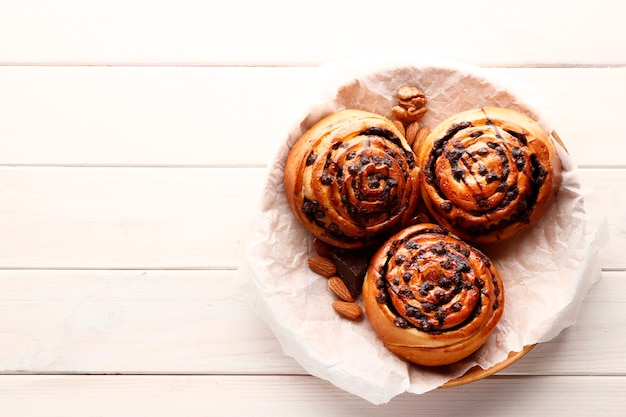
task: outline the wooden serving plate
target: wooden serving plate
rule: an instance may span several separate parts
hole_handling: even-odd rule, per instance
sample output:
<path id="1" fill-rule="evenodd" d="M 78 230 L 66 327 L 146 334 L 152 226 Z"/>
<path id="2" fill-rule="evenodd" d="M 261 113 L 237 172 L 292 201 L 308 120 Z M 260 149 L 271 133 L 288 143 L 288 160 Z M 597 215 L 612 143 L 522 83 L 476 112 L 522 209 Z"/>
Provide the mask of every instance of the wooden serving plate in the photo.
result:
<path id="1" fill-rule="evenodd" d="M 483 379 L 496 373 L 506 368 L 524 356 L 537 345 L 533 344 L 525 347 L 522 351 L 516 352 L 511 352 L 507 358 L 501 362 L 498 363 L 487 369 L 482 368 L 477 366 L 469 370 L 462 376 L 451 380 L 444 384 L 439 388 L 449 388 L 468 384 Z"/>

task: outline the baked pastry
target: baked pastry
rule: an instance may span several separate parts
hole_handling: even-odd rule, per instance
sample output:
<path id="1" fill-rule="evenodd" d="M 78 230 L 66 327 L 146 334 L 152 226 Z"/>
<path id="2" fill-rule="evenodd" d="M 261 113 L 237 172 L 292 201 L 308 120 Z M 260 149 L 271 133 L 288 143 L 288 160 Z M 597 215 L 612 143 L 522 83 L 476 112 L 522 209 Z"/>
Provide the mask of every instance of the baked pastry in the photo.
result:
<path id="1" fill-rule="evenodd" d="M 298 139 L 289 153 L 284 171 L 284 183 L 287 200 L 296 217 L 314 236 L 327 243 L 342 248 L 364 247 L 389 236 L 394 229 L 409 222 L 419 199 L 418 183 L 418 170 L 413 153 L 403 136 L 391 121 L 379 115 L 361 110 L 348 109 L 331 114 L 314 125 Z"/>
<path id="2" fill-rule="evenodd" d="M 483 107 L 456 114 L 435 127 L 428 137 L 419 144 L 416 157 L 421 170 L 421 192 L 425 204 L 437 222 L 463 239 L 474 242 L 491 243 L 509 238 L 537 222 L 551 205 L 559 189 L 561 181 L 561 167 L 560 160 L 552 140 L 537 123 L 527 116 L 514 110 L 496 107 Z"/>
<path id="3" fill-rule="evenodd" d="M 389 239 L 371 259 L 362 292 L 366 314 L 373 328 L 387 348 L 400 357 L 419 365 L 434 366 L 450 364 L 469 356 L 483 345 L 492 333 L 502 315 L 504 307 L 504 293 L 501 278 L 495 267 L 483 253 L 448 232 L 440 226 L 433 224 L 418 224 L 406 228 Z"/>

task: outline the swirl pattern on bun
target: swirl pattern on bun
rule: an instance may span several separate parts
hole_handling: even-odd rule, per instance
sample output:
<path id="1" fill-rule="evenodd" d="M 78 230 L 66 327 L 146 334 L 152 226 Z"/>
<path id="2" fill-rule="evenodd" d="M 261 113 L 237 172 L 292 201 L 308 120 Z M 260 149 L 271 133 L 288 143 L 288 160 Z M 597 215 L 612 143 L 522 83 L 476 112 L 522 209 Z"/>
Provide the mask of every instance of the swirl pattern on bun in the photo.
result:
<path id="1" fill-rule="evenodd" d="M 421 142 L 417 151 L 418 164 L 421 168 L 421 191 L 424 202 L 437 222 L 465 240 L 484 243 L 491 243 L 510 238 L 538 221 L 552 204 L 562 181 L 560 160 L 552 140 L 537 123 L 528 117 L 514 110 L 496 107 L 485 107 L 470 110 L 454 115 L 437 126 L 425 140 Z"/>
<path id="2" fill-rule="evenodd" d="M 358 248 L 382 241 L 394 231 L 408 223 L 412 216 L 419 198 L 418 168 L 416 164 L 414 154 L 402 134 L 391 121 L 379 115 L 365 111 L 348 109 L 334 113 L 324 118 L 313 126 L 296 141 L 288 156 L 284 172 L 284 181 L 287 200 L 296 217 L 314 236 L 327 243 L 342 248 Z"/>
<path id="3" fill-rule="evenodd" d="M 406 228 L 389 239 L 376 253 L 371 260 L 363 287 L 363 298 L 367 316 L 374 329 L 387 348 L 397 355 L 415 364 L 430 366 L 451 364 L 469 356 L 485 343 L 501 318 L 504 307 L 504 291 L 500 275 L 490 260 L 481 252 L 435 224 L 418 224 Z"/>

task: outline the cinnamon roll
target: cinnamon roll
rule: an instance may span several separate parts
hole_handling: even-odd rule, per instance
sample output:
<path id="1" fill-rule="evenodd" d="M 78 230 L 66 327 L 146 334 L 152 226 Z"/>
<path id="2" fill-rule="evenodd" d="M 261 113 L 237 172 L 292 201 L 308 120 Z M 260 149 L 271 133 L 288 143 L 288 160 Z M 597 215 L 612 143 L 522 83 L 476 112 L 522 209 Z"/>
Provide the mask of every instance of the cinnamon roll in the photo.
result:
<path id="1" fill-rule="evenodd" d="M 420 145 L 417 151 L 417 158 L 421 171 L 421 192 L 424 202 L 437 222 L 463 239 L 474 242 L 491 243 L 509 238 L 537 222 L 551 205 L 559 189 L 561 180 L 561 163 L 552 140 L 537 123 L 525 115 L 513 110 L 496 107 L 486 107 L 469 110 L 455 115 L 438 125 Z"/>
<path id="2" fill-rule="evenodd" d="M 288 156 L 284 172 L 284 182 L 287 201 L 296 217 L 314 236 L 327 243 L 342 248 L 358 248 L 382 241 L 398 228 L 409 222 L 419 199 L 419 186 L 418 171 L 413 152 L 403 136 L 391 121 L 377 114 L 359 110 L 344 110 L 329 115 L 314 125 L 297 140 Z"/>
<path id="3" fill-rule="evenodd" d="M 374 329 L 387 348 L 400 357 L 419 365 L 436 366 L 454 363 L 472 354 L 486 342 L 500 319 L 504 308 L 504 293 L 501 278 L 495 267 L 483 253 L 448 232 L 439 225 L 431 224 L 418 224 L 407 228 L 390 238 L 377 252 L 371 260 L 363 287 L 363 298 L 367 316 Z"/>

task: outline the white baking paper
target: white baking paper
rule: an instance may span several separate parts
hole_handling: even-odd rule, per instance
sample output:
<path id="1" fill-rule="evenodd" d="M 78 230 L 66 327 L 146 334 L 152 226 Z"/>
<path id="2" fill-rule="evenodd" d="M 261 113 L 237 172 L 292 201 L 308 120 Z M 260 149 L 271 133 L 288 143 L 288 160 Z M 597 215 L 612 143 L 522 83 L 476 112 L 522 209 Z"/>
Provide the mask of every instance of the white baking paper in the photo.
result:
<path id="1" fill-rule="evenodd" d="M 419 86 L 428 96 L 428 112 L 421 121 L 432 128 L 451 115 L 472 108 L 491 105 L 516 109 L 534 118 L 550 133 L 552 129 L 537 94 L 518 82 L 502 78 L 489 70 L 463 64 L 430 60 L 409 61 L 394 59 L 382 62 L 347 62 L 325 65 L 319 68 L 319 82 L 311 87 L 291 125 L 285 127 L 285 135 L 273 161 L 269 165 L 260 203 L 250 235 L 245 258 L 238 272 L 238 278 L 256 313 L 267 322 L 279 341 L 285 354 L 293 357 L 309 373 L 376 404 L 387 402 L 397 395 L 406 392 L 421 394 L 436 388 L 477 365 L 486 369 L 505 360 L 510 352 L 519 352 L 526 346 L 549 340 L 575 322 L 578 310 L 585 296 L 601 275 L 597 252 L 607 239 L 605 218 L 595 205 L 591 191 L 581 186 L 575 164 L 564 150 L 559 147 L 563 168 L 563 183 L 555 203 L 538 225 L 514 239 L 493 247 L 481 247 L 493 261 L 503 277 L 506 301 L 503 317 L 489 341 L 475 355 L 450 367 L 433 369 L 411 365 L 393 355 L 383 346 L 367 320 L 352 322 L 339 317 L 330 306 L 335 297 L 327 288 L 327 280 L 312 273 L 307 266 L 307 258 L 313 256 L 312 238 L 296 220 L 288 207 L 283 188 L 283 169 L 289 150 L 298 137 L 323 116 L 345 108 L 358 108 L 390 117 L 398 88 L 406 84 Z"/>

